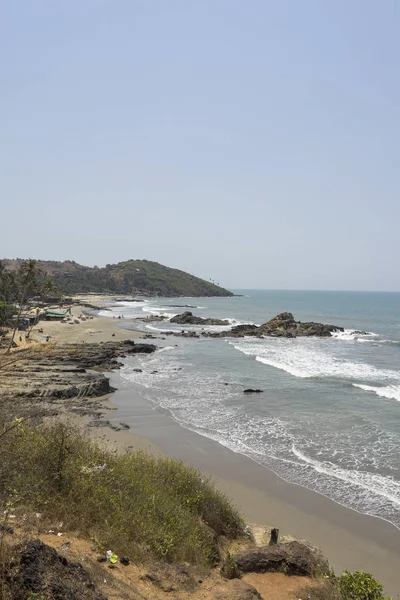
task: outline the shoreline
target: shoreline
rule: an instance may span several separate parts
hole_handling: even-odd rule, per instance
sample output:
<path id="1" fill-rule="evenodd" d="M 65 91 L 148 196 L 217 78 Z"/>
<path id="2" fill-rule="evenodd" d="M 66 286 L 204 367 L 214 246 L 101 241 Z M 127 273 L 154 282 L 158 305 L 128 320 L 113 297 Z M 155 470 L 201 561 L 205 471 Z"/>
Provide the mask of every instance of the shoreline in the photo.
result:
<path id="1" fill-rule="evenodd" d="M 31 339 L 37 342 L 45 342 L 46 336 L 50 336 L 51 343 L 87 343 L 85 342 L 99 343 L 109 341 L 122 341 L 130 339 L 138 339 L 143 337 L 142 333 L 137 331 L 123 328 L 122 324 L 123 320 L 115 319 L 98 315 L 97 313 L 106 308 L 106 304 L 114 300 L 114 298 L 101 296 L 86 296 L 82 295 L 74 298 L 83 302 L 89 302 L 104 303 L 104 306 L 88 308 L 83 305 L 74 304 L 71 309 L 72 317 L 80 321 L 80 314 L 85 315 L 86 320 L 72 325 L 58 321 L 48 321 L 42 320 L 32 331 Z M 39 333 L 39 329 L 44 330 Z"/>
<path id="2" fill-rule="evenodd" d="M 84 427 L 92 437 L 114 449 L 142 450 L 175 458 L 200 469 L 214 480 L 218 488 L 234 501 L 248 522 L 262 526 L 279 528 L 282 535 L 288 534 L 298 539 L 304 539 L 320 549 L 338 573 L 345 569 L 369 571 L 383 584 L 386 593 L 396 597 L 400 590 L 400 531 L 388 522 L 346 508 L 324 496 L 301 486 L 286 482 L 267 468 L 213 440 L 180 425 L 165 411 L 153 407 L 141 394 L 141 387 L 134 383 L 127 385 L 117 371 L 105 372 L 116 392 L 106 397 L 97 397 L 103 417 L 113 422 L 128 422 L 130 430 L 113 431 L 110 427 L 86 427 L 91 417 L 74 415 L 65 410 L 57 418 L 66 418 Z M 84 344 L 88 342 L 98 344 L 108 341 L 120 341 L 145 337 L 145 333 L 122 327 L 127 322 L 98 315 L 73 325 L 42 321 L 30 337 L 37 342 L 44 342 L 46 335 L 50 335 L 50 341 L 56 345 L 72 343 Z M 72 313 L 75 318 L 89 310 L 82 306 L 73 306 Z M 92 297 L 87 300 L 108 303 L 112 298 Z M 43 329 L 42 333 L 37 332 L 39 327 Z"/>
<path id="3" fill-rule="evenodd" d="M 400 530 L 388 522 L 347 508 L 324 496 L 301 486 L 287 482 L 265 467 L 211 439 L 182 426 L 164 411 L 154 408 L 141 395 L 139 385 L 127 385 L 118 373 L 111 373 L 111 384 L 118 389 L 111 396 L 112 403 L 118 408 L 111 420 L 125 421 L 131 426 L 125 436 L 134 438 L 137 434 L 146 439 L 164 454 L 200 469 L 214 480 L 218 488 L 229 497 L 241 511 L 247 521 L 261 526 L 279 528 L 282 534 L 305 540 L 320 549 L 338 574 L 346 569 L 371 572 L 383 585 L 386 593 L 395 597 L 400 592 L 400 574 L 397 569 L 400 562 Z"/>

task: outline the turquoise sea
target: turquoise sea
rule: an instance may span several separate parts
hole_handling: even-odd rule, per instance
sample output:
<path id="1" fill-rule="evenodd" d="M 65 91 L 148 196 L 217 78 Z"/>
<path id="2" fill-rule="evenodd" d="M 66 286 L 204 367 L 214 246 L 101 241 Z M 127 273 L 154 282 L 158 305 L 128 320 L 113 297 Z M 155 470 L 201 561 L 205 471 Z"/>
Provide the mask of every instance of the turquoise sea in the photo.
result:
<path id="1" fill-rule="evenodd" d="M 283 311 L 291 311 L 297 320 L 338 324 L 346 330 L 332 338 L 263 339 L 191 339 L 168 336 L 156 342 L 160 349 L 154 355 L 126 359 L 121 374 L 128 386 L 131 382 L 153 406 L 166 412 L 181 425 L 212 439 L 272 470 L 283 479 L 311 489 L 357 511 L 385 519 L 400 528 L 400 293 L 234 290 L 243 296 L 230 298 L 161 298 L 132 302 L 117 302 L 102 314 L 111 317 L 124 315 L 123 327 L 143 329 L 160 337 L 167 330 L 181 330 L 183 326 L 174 326 L 167 322 L 147 324 L 130 323 L 130 318 L 152 314 L 174 315 L 188 309 L 198 316 L 228 318 L 233 324 L 247 322 L 261 324 Z M 242 391 L 247 387 L 263 389 L 262 394 L 246 395 Z M 142 373 L 132 371 L 140 366 Z"/>

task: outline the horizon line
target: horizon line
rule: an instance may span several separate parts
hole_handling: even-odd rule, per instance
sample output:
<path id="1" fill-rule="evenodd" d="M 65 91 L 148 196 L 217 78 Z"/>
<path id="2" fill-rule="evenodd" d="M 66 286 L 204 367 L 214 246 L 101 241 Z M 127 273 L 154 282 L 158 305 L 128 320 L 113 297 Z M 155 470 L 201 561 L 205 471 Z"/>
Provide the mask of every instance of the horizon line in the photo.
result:
<path id="1" fill-rule="evenodd" d="M 231 291 L 272 291 L 281 292 L 285 291 L 302 292 L 329 292 L 352 293 L 392 293 L 396 294 L 400 293 L 400 290 L 367 290 L 331 289 L 327 289 L 293 288 L 247 288 L 229 287 L 228 289 Z"/>

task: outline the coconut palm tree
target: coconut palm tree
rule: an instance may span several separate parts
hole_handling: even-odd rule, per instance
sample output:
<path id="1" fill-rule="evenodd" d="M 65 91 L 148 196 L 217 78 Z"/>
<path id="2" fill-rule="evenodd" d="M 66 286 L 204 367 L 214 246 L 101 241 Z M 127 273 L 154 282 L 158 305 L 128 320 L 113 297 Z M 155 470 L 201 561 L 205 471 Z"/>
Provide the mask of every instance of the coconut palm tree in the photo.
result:
<path id="1" fill-rule="evenodd" d="M 38 261 L 31 259 L 22 262 L 18 271 L 19 289 L 19 308 L 11 340 L 6 353 L 10 352 L 13 345 L 16 332 L 20 323 L 20 319 L 28 294 L 36 290 L 37 286 L 37 277 L 41 274 L 41 270 L 38 266 Z"/>

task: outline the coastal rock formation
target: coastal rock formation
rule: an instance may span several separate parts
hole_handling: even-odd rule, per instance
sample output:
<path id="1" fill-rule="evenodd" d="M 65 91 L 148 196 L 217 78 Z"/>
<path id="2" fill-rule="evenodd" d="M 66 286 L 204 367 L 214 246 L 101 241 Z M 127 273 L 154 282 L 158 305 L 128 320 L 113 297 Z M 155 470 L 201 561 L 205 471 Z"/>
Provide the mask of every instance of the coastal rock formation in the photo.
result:
<path id="1" fill-rule="evenodd" d="M 194 316 L 191 311 L 186 311 L 170 319 L 170 322 L 185 325 L 218 325 L 227 326 L 231 323 L 227 320 L 215 319 L 210 319 L 198 317 Z"/>
<path id="2" fill-rule="evenodd" d="M 99 371 L 118 369 L 122 364 L 116 359 L 138 353 L 153 353 L 157 348 L 152 344 L 136 343 L 130 339 L 122 342 L 59 344 L 17 351 L 8 356 L 3 356 L 0 365 L 0 395 L 3 409 L 24 406 L 28 407 L 37 406 L 44 410 L 45 403 L 48 410 L 54 410 L 54 404 L 70 399 L 82 399 L 97 398 L 114 391 L 109 382 L 109 378 Z"/>
<path id="3" fill-rule="evenodd" d="M 277 337 L 294 338 L 299 336 L 330 337 L 333 332 L 344 331 L 343 327 L 312 322 L 305 322 L 295 321 L 292 313 L 285 312 L 279 314 L 269 321 L 259 326 L 248 324 L 239 325 L 232 328 L 228 331 L 220 332 L 205 332 L 203 335 L 210 337 L 243 337 L 247 336 L 260 337 Z"/>
<path id="4" fill-rule="evenodd" d="M 278 315 L 266 323 L 260 326 L 258 331 L 263 335 L 268 335 L 278 337 L 314 336 L 321 337 L 329 337 L 332 332 L 340 331 L 344 331 L 343 328 L 332 325 L 328 325 L 312 322 L 307 322 L 303 323 L 295 320 L 292 313 L 285 312 Z"/>
<path id="5" fill-rule="evenodd" d="M 288 575 L 313 576 L 319 575 L 329 570 L 329 565 L 327 560 L 323 556 L 320 551 L 297 541 L 292 542 L 249 549 L 242 552 L 234 556 L 233 560 L 240 572 L 245 573 L 252 572 L 256 573 L 273 572 L 283 572 Z"/>
<path id="6" fill-rule="evenodd" d="M 12 595 L 9 596 L 16 600 L 24 600 L 28 598 L 57 598 L 57 600 L 108 600 L 103 594 L 97 591 L 95 585 L 84 568 L 80 563 L 70 562 L 55 550 L 38 539 L 29 541 L 25 546 L 15 548 L 15 561 L 7 575 L 7 585 Z"/>

